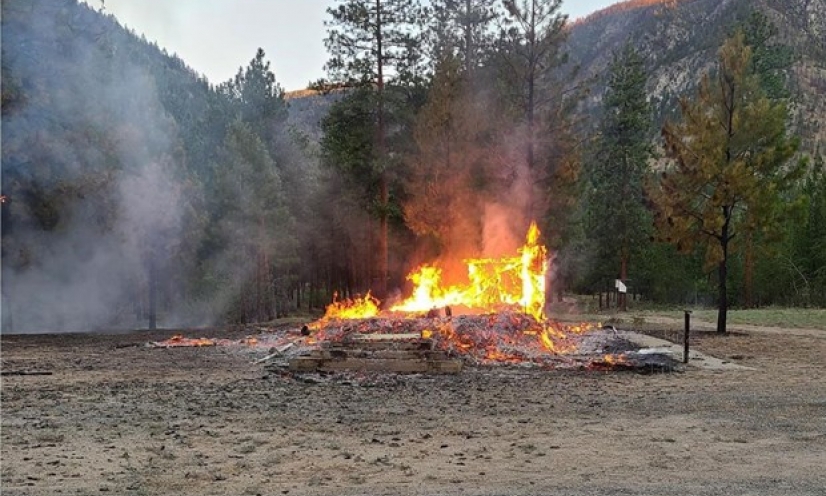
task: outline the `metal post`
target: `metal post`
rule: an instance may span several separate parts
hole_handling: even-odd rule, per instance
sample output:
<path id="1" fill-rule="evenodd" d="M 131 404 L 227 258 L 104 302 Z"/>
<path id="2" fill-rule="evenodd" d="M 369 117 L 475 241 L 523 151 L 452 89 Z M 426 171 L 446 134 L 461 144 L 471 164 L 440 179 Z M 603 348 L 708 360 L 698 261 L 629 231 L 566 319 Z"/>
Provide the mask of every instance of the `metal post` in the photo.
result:
<path id="1" fill-rule="evenodd" d="M 691 311 L 687 310 L 684 313 L 684 332 L 683 339 L 684 343 L 683 363 L 687 364 L 689 361 L 689 346 L 690 324 L 690 317 Z"/>

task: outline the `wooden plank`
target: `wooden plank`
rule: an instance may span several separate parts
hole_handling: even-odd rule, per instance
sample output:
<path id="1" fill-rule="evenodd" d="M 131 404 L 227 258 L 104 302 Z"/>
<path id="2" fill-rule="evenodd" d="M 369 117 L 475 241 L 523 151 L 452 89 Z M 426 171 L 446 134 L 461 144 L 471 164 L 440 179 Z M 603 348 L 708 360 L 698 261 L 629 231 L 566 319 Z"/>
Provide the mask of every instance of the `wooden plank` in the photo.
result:
<path id="1" fill-rule="evenodd" d="M 459 373 L 462 368 L 462 361 L 457 359 L 441 360 L 411 359 L 382 359 L 348 358 L 339 360 L 314 357 L 298 357 L 290 360 L 289 365 L 290 370 L 300 372 L 322 371 L 327 372 L 358 371 L 365 371 L 399 373 L 439 373 L 452 374 Z"/>
<path id="2" fill-rule="evenodd" d="M 24 370 L 13 370 L 9 371 L 4 371 L 0 372 L 0 375 L 5 376 L 39 376 L 52 375 L 54 372 L 50 371 Z"/>
<path id="3" fill-rule="evenodd" d="M 289 360 L 289 370 L 297 372 L 314 372 L 318 370 L 319 365 L 321 362 L 319 359 L 311 357 L 297 357 Z"/>
<path id="4" fill-rule="evenodd" d="M 356 334 L 351 334 L 347 339 L 354 341 L 389 341 L 412 340 L 422 340 L 421 333 L 376 333 L 362 334 L 358 333 Z"/>
<path id="5" fill-rule="evenodd" d="M 407 350 L 385 349 L 370 350 L 360 349 L 315 349 L 310 352 L 310 356 L 315 358 L 334 359 L 360 358 L 373 359 L 397 359 L 402 360 L 406 359 L 413 360 L 417 359 L 438 360 L 444 360 L 448 359 L 447 353 L 443 351 L 425 350 Z"/>
<path id="6" fill-rule="evenodd" d="M 373 350 L 393 349 L 394 350 L 433 350 L 434 344 L 431 339 L 419 339 L 404 341 L 380 340 L 361 340 L 327 341 L 321 343 L 321 348 L 329 350 L 340 349 L 350 350 L 350 349 Z"/>

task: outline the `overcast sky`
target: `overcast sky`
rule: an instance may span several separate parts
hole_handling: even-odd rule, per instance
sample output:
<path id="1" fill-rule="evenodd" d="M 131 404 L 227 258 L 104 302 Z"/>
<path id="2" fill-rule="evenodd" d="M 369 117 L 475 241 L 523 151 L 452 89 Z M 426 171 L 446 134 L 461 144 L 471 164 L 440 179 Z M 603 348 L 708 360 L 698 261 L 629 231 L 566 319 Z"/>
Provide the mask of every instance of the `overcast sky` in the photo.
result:
<path id="1" fill-rule="evenodd" d="M 310 82 L 324 76 L 323 66 L 327 57 L 323 44 L 325 33 L 323 22 L 327 19 L 326 8 L 334 4 L 334 0 L 105 0 L 105 10 L 115 16 L 121 23 L 183 59 L 193 69 L 203 74 L 213 83 L 220 83 L 232 77 L 240 66 L 245 66 L 253 57 L 258 47 L 263 48 L 279 83 L 287 90 L 302 89 Z M 619 0 L 569 0 L 563 2 L 562 11 L 574 19 L 617 2 Z M 102 0 L 85 0 L 98 9 Z"/>

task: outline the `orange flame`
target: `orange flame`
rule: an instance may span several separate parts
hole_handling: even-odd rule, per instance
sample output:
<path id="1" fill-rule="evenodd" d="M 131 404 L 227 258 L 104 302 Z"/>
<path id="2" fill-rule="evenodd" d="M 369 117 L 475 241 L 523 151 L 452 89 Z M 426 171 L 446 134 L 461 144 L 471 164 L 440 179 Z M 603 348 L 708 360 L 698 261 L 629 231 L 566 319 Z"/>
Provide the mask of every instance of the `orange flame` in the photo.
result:
<path id="1" fill-rule="evenodd" d="M 459 306 L 486 311 L 496 311 L 508 306 L 518 305 L 538 321 L 544 321 L 545 291 L 545 281 L 547 269 L 547 249 L 539 242 L 540 232 L 535 222 L 530 225 L 525 244 L 519 251 L 519 257 L 505 257 L 497 259 L 472 259 L 466 260 L 469 281 L 467 285 L 443 287 L 441 283 L 441 268 L 429 265 L 420 266 L 407 277 L 415 286 L 411 297 L 392 307 L 391 311 L 410 312 L 421 312 L 451 306 Z"/>
<path id="2" fill-rule="evenodd" d="M 525 244 L 517 250 L 517 255 L 498 258 L 479 258 L 465 260 L 467 267 L 467 283 L 450 286 L 442 283 L 442 270 L 439 266 L 425 264 L 412 271 L 407 278 L 415 286 L 411 296 L 390 308 L 391 312 L 421 314 L 438 308 L 461 307 L 490 314 L 489 325 L 469 333 L 465 330 L 458 330 L 451 319 L 437 319 L 432 328 L 421 330 L 421 337 L 427 339 L 437 336 L 442 347 L 461 354 L 471 354 L 486 361 L 517 362 L 529 359 L 521 350 L 529 349 L 538 354 L 562 354 L 575 352 L 576 346 L 570 337 L 595 329 L 593 324 L 565 325 L 546 319 L 545 311 L 546 276 L 548 268 L 548 250 L 540 241 L 540 231 L 534 221 L 527 232 Z M 368 293 L 366 297 L 338 301 L 337 294 L 321 319 L 309 326 L 322 331 L 314 336 L 317 340 L 328 339 L 325 326 L 332 320 L 373 318 L 379 314 L 379 301 Z M 515 329 L 515 334 L 503 334 L 495 329 Z"/>
<path id="3" fill-rule="evenodd" d="M 322 327 L 328 322 L 332 320 L 344 320 L 370 318 L 378 315 L 380 302 L 368 292 L 364 297 L 358 297 L 351 299 L 338 300 L 338 294 L 334 293 L 334 301 L 326 307 L 325 315 L 320 319 L 312 324 L 310 327 L 316 329 Z"/>

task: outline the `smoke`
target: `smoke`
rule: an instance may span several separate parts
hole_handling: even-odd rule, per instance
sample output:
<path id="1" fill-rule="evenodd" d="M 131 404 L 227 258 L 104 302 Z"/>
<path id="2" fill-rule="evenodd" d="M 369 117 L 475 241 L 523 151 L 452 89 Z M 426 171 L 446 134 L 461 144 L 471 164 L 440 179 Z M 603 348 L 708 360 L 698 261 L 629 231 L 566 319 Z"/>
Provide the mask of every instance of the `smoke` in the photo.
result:
<path id="1" fill-rule="evenodd" d="M 410 269 L 421 263 L 434 263 L 442 268 L 443 281 L 449 283 L 467 280 L 466 258 L 514 256 L 523 244 L 531 221 L 538 220 L 542 213 L 538 207 L 535 175 L 526 162 L 527 134 L 525 126 L 515 126 L 504 117 L 497 118 L 495 96 L 488 90 L 477 91 L 469 89 L 449 103 L 452 107 L 451 133 L 435 132 L 429 124 L 428 107 L 424 109 L 423 127 L 416 132 L 419 153 L 413 166 L 416 176 L 410 189 L 413 194 L 405 208 L 408 223 L 419 234 L 425 234 L 438 241 L 438 249 L 424 249 L 412 261 Z M 480 88 L 489 87 L 481 83 Z"/>
<path id="2" fill-rule="evenodd" d="M 125 53 L 116 55 L 119 45 L 106 37 L 106 26 L 83 5 L 73 16 L 64 16 L 59 2 L 3 2 L 3 81 L 17 84 L 26 94 L 3 117 L 3 188 L 10 200 L 4 207 L 2 295 L 3 332 L 62 332 L 130 328 L 144 325 L 147 267 L 156 261 L 160 268 L 181 243 L 184 225 L 182 185 L 177 168 L 177 129 L 160 104 L 154 80 Z M 85 32 L 85 36 L 64 36 L 67 31 Z"/>
<path id="3" fill-rule="evenodd" d="M 483 229 L 482 233 L 483 243 L 482 256 L 487 257 L 501 257 L 515 254 L 517 248 L 523 244 L 524 232 L 521 237 L 517 234 L 517 224 L 522 225 L 521 212 L 512 206 L 495 203 L 489 203 L 484 206 L 483 217 Z"/>
<path id="4" fill-rule="evenodd" d="M 498 187 L 494 191 L 494 199 L 486 202 L 483 214 L 483 254 L 490 257 L 514 254 L 517 248 L 524 244 L 525 235 L 531 221 L 536 220 L 539 213 L 534 211 L 534 185 L 536 181 L 533 173 L 528 166 L 526 158 L 527 142 L 526 133 L 522 126 L 518 126 L 506 134 L 500 144 L 499 161 L 494 164 L 493 176 Z"/>

